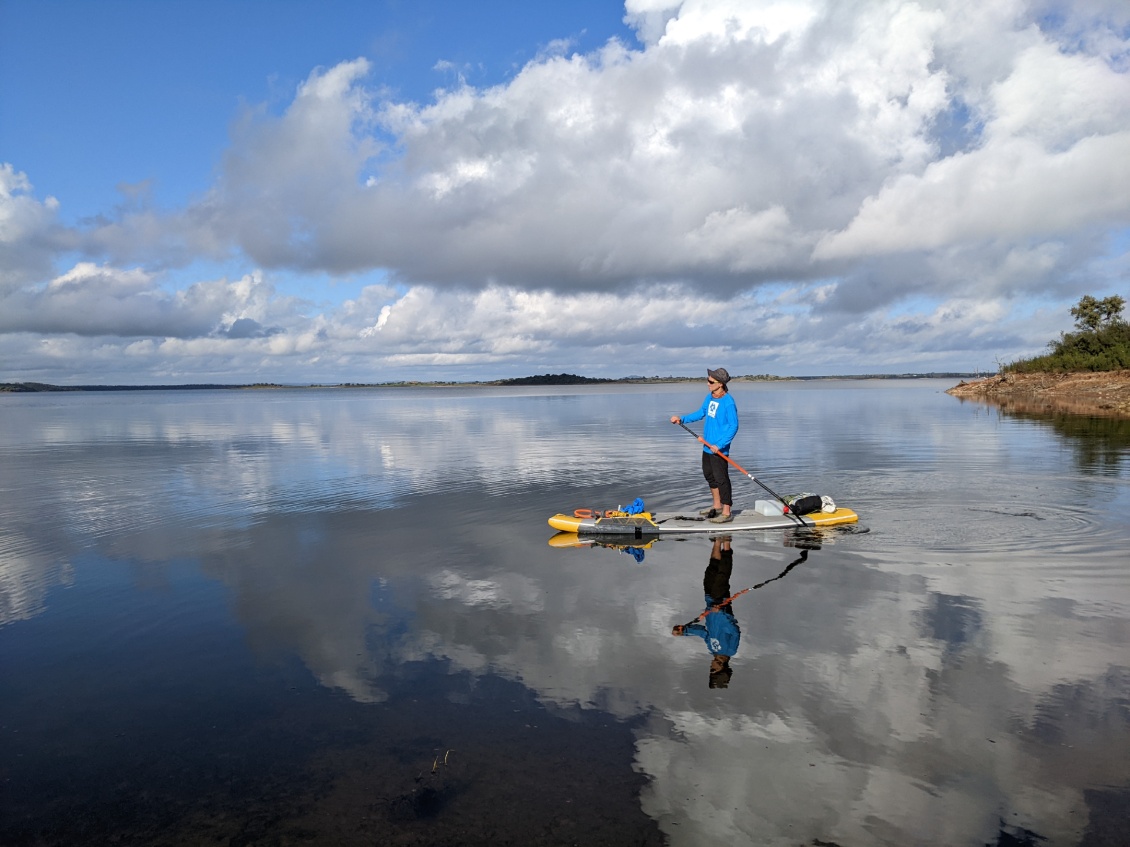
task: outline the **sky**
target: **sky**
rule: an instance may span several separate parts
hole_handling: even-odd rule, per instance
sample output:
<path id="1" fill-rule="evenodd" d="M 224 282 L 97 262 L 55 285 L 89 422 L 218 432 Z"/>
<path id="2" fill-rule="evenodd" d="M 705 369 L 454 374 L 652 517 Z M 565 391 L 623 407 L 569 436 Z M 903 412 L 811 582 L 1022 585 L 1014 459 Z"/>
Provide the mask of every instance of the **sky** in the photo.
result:
<path id="1" fill-rule="evenodd" d="M 598 377 L 693 375 L 723 365 L 733 374 L 814 375 L 985 371 L 1038 352 L 1072 326 L 1069 309 L 1082 295 L 1130 297 L 1130 6 L 1122 0 L 658 0 L 466 3 L 455 0 L 0 0 L 0 380 L 61 384 L 310 383 L 485 380 L 562 371 Z"/>

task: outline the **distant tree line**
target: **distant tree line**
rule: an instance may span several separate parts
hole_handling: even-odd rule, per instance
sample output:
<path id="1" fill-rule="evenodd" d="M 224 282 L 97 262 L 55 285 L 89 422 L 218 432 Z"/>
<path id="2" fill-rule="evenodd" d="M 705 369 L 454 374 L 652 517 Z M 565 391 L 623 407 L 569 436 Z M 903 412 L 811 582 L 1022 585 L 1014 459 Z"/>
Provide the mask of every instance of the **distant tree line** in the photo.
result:
<path id="1" fill-rule="evenodd" d="M 497 384 L 510 386 L 527 385 L 571 385 L 616 382 L 612 379 L 584 377 L 579 375 L 567 373 L 547 374 L 498 380 Z"/>
<path id="2" fill-rule="evenodd" d="M 1130 325 L 1121 317 L 1126 301 L 1120 296 L 1115 295 L 1100 300 L 1087 294 L 1070 310 L 1076 326 L 1075 332 L 1061 333 L 1060 339 L 1048 343 L 1049 352 L 1041 356 L 1021 360 L 1002 367 L 1002 371 L 1014 373 L 1105 371 L 1130 369 Z"/>

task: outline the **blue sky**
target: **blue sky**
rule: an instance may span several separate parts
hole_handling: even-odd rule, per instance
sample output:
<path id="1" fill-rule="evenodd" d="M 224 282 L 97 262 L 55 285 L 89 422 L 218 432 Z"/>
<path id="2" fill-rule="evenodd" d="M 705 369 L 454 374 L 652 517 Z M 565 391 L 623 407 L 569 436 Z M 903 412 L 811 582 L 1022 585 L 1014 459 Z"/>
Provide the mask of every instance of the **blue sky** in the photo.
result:
<path id="1" fill-rule="evenodd" d="M 64 216 L 73 221 L 97 214 L 122 201 L 116 185 L 152 182 L 153 201 L 165 206 L 184 203 L 207 186 L 227 142 L 228 126 L 241 103 L 263 104 L 270 109 L 283 109 L 312 69 L 365 55 L 373 62 L 371 83 L 388 87 L 395 98 L 423 102 L 462 73 L 472 85 L 495 85 L 507 80 L 551 42 L 567 38 L 575 49 L 590 50 L 612 37 L 632 39 L 619 4 L 587 1 L 545 4 L 533 15 L 529 3 L 499 0 L 484 4 L 429 0 L 414 2 L 273 0 L 1 0 L 0 101 L 3 105 L 0 144 L 4 157 L 36 177 L 37 189 L 65 199 Z"/>
<path id="2" fill-rule="evenodd" d="M 1123 2 L 878 2 L 850 8 L 827 0 L 644 0 L 534 4 L 511 2 L 80 2 L 0 0 L 0 381 L 106 383 L 471 380 L 563 370 L 596 376 L 693 374 L 722 363 L 734 373 L 820 374 L 983 369 L 1034 352 L 1071 325 L 1068 309 L 1083 294 L 1126 296 L 1130 211 L 1130 13 Z"/>

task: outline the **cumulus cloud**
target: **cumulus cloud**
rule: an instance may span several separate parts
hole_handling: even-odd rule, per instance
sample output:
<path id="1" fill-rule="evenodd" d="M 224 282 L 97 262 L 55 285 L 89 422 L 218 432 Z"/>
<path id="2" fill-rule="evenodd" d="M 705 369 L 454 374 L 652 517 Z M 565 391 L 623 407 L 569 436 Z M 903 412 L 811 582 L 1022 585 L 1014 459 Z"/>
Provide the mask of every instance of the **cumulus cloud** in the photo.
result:
<path id="1" fill-rule="evenodd" d="M 57 251 L 66 246 L 67 236 L 57 220 L 59 204 L 56 198 L 48 197 L 39 202 L 32 194 L 33 187 L 25 173 L 17 172 L 11 164 L 0 163 L 0 297 L 49 274 Z"/>
<path id="2" fill-rule="evenodd" d="M 256 273 L 233 282 L 222 280 L 196 283 L 173 293 L 161 289 L 159 276 L 137 268 L 127 270 L 82 262 L 42 286 L 24 288 L 5 298 L 5 309 L 0 314 L 0 332 L 71 333 L 82 336 L 193 338 L 215 334 L 231 337 L 246 337 L 268 333 L 261 322 L 285 316 L 287 300 L 274 298 L 272 288 Z"/>
<path id="3" fill-rule="evenodd" d="M 859 213 L 846 229 L 822 240 L 815 250 L 816 258 L 836 258 L 871 255 L 891 251 L 929 250 L 957 243 L 999 238 L 1014 240 L 1063 234 L 1112 223 L 1130 223 L 1130 131 L 1108 136 L 1085 138 L 1064 153 L 1051 154 L 1030 141 L 1016 139 L 967 155 L 963 154 L 931 165 L 922 176 L 904 176 L 863 203 Z"/>
<path id="4" fill-rule="evenodd" d="M 1124 199 L 1130 91 L 1127 73 L 1107 56 L 1075 50 L 1038 28 L 1041 10 L 1016 4 L 1009 13 L 977 12 L 983 31 L 948 28 L 966 9 L 962 2 L 925 6 L 894 1 L 847 8 L 827 2 L 641 2 L 628 3 L 626 19 L 638 27 L 646 49 L 633 51 L 613 41 L 592 56 L 544 54 L 505 84 L 480 91 L 461 84 L 424 105 L 383 101 L 365 87 L 368 63 L 360 59 L 313 72 L 283 115 L 250 112 L 238 123 L 220 182 L 206 200 L 176 221 L 190 243 L 219 243 L 226 232 L 247 255 L 264 265 L 346 272 L 386 266 L 410 283 L 598 287 L 650 279 L 685 280 L 728 293 L 768 280 L 812 278 L 823 260 L 979 240 L 987 218 L 1007 237 L 1062 233 L 1125 216 L 1125 200 L 1094 199 L 1096 185 Z M 977 127 L 965 148 L 943 159 L 936 126 L 958 103 Z"/>
<path id="5" fill-rule="evenodd" d="M 425 103 L 395 102 L 371 85 L 369 62 L 358 58 L 313 71 L 281 114 L 253 107 L 237 118 L 219 176 L 202 198 L 177 213 L 126 212 L 70 235 L 89 258 L 109 263 L 85 292 L 107 300 L 68 318 L 87 296 L 25 285 L 52 224 L 56 201 L 32 199 L 23 176 L 5 169 L 0 204 L 22 228 L 0 227 L 0 237 L 21 246 L 4 278 L 16 298 L 5 328 L 220 339 L 264 346 L 262 356 L 319 350 L 343 363 L 364 355 L 408 357 L 370 362 L 500 361 L 515 352 L 566 361 L 574 333 L 592 347 L 623 351 L 626 337 L 640 340 L 629 354 L 653 362 L 672 352 L 701 353 L 692 328 L 665 319 L 649 323 L 652 341 L 667 328 L 657 355 L 633 328 L 634 316 L 698 302 L 717 319 L 720 304 L 764 302 L 790 286 L 796 305 L 756 326 L 738 323 L 727 341 L 749 358 L 817 334 L 843 341 L 843 362 L 852 361 L 850 329 L 834 326 L 834 314 L 860 315 L 892 332 L 907 325 L 887 320 L 915 302 L 921 328 L 939 314 L 977 315 L 962 305 L 981 297 L 1019 323 L 1026 294 L 1069 301 L 1118 276 L 1125 264 L 1108 241 L 1130 226 L 1130 42 L 1124 4 L 949 0 L 847 4 L 821 0 L 627 0 L 624 14 L 643 47 L 612 41 L 589 55 L 547 49 L 505 83 L 479 90 L 460 81 Z M 386 275 L 398 292 L 370 293 L 311 317 L 288 304 L 289 321 L 215 305 L 232 294 L 194 286 L 176 295 L 120 289 L 132 264 L 150 272 L 202 258 L 240 258 L 264 271 Z M 611 328 L 591 310 L 597 295 L 624 320 Z M 496 308 L 523 331 L 495 334 Z M 1040 346 L 1011 333 L 1016 353 Z M 539 292 L 554 292 L 551 318 Z"/>

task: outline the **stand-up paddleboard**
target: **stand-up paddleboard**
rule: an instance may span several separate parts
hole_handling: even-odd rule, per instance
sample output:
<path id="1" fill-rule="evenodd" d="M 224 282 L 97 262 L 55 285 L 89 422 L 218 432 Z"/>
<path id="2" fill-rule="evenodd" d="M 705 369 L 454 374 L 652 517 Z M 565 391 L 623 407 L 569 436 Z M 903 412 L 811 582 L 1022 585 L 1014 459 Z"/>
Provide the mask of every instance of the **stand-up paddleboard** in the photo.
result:
<path id="1" fill-rule="evenodd" d="M 672 514 L 668 516 L 657 514 L 598 516 L 594 514 L 584 516 L 559 514 L 548 519 L 549 525 L 556 530 L 581 535 L 625 535 L 640 538 L 653 535 L 699 533 L 727 534 L 747 530 L 765 530 L 810 527 L 824 527 L 857 522 L 859 516 L 848 508 L 837 508 L 832 512 L 816 512 L 804 515 L 782 514 L 763 514 L 755 510 L 734 510 L 732 522 L 717 523 L 695 516 L 695 509 L 689 509 L 687 513 Z"/>

